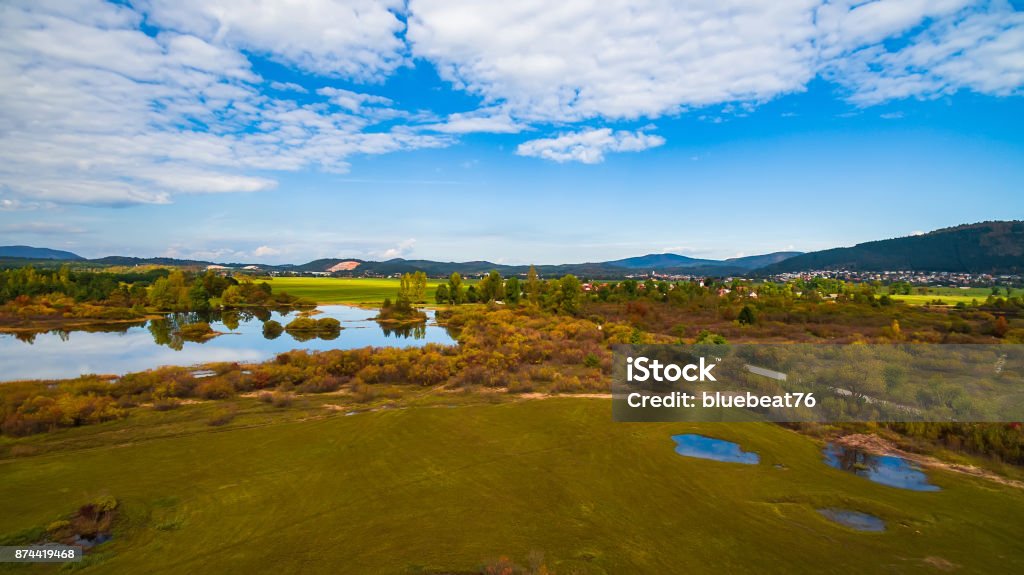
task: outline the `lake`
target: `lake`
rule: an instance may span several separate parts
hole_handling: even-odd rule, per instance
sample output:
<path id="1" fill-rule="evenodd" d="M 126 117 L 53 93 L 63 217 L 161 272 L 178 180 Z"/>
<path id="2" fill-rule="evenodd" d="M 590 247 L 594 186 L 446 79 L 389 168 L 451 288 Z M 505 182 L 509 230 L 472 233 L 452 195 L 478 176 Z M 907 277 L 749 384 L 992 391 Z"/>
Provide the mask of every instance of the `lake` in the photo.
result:
<path id="1" fill-rule="evenodd" d="M 330 317 L 339 320 L 344 329 L 330 339 L 302 337 L 285 332 L 272 339 L 263 336 L 263 321 L 273 319 L 284 325 L 299 315 L 297 311 L 241 310 L 208 314 L 170 314 L 163 319 L 148 321 L 141 325 L 108 327 L 101 331 L 53 331 L 32 336 L 0 334 L 0 381 L 70 378 L 85 374 L 123 374 L 168 365 L 187 366 L 211 362 L 257 362 L 269 359 L 279 353 L 295 349 L 314 350 L 347 349 L 367 347 L 402 347 L 421 346 L 431 343 L 446 345 L 457 344 L 445 328 L 437 325 L 432 310 L 425 310 L 429 317 L 426 325 L 405 328 L 383 327 L 373 320 L 378 310 L 339 305 L 317 306 L 321 313 L 311 316 L 317 319 Z M 215 331 L 228 333 L 202 342 L 184 341 L 172 334 L 177 324 L 207 320 Z"/>

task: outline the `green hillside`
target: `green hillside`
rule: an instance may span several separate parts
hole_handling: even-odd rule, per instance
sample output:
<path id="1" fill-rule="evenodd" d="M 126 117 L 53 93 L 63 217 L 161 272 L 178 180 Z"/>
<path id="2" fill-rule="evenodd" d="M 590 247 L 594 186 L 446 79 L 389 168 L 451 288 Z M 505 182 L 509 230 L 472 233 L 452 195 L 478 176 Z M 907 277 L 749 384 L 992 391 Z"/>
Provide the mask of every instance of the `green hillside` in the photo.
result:
<path id="1" fill-rule="evenodd" d="M 201 423 L 212 406 L 196 405 L 146 417 L 146 429 L 126 420 L 40 438 L 65 442 L 68 449 L 0 461 L 0 537 L 47 525 L 86 501 L 109 494 L 122 504 L 113 539 L 96 549 L 76 573 L 107 573 L 470 573 L 502 554 L 523 565 L 531 552 L 543 552 L 548 566 L 558 574 L 798 572 L 871 573 L 935 573 L 938 566 L 965 574 L 1024 571 L 1024 542 L 1019 538 L 1024 491 L 960 474 L 928 471 L 939 492 L 912 492 L 883 486 L 824 465 L 818 442 L 778 426 L 766 424 L 631 424 L 611 422 L 607 399 L 552 399 L 470 406 L 458 397 L 413 408 L 272 422 L 283 413 L 271 407 L 247 407 L 235 423 L 215 430 Z M 672 434 L 698 432 L 734 441 L 762 456 L 759 465 L 745 465 L 686 458 L 675 454 Z M 884 533 L 862 533 L 828 522 L 815 511 L 821 507 L 843 507 L 883 517 L 888 527 Z M 60 565 L 13 566 L 20 573 L 56 573 Z M 165 419 L 179 421 L 178 429 L 160 426 Z"/>
<path id="2" fill-rule="evenodd" d="M 757 270 L 764 274 L 822 269 L 840 269 L 870 271 L 901 270 L 941 271 L 963 273 L 1024 273 L 1024 221 L 999 221 L 964 225 L 934 231 L 926 234 L 864 243 L 851 247 L 831 249 L 803 254 Z"/>

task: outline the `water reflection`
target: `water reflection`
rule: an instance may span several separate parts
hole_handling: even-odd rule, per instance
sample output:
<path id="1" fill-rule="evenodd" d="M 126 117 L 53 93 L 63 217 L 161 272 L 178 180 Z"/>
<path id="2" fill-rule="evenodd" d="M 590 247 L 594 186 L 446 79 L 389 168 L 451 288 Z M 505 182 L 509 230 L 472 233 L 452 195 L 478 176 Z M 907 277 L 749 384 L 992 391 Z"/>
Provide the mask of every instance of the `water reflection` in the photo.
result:
<path id="1" fill-rule="evenodd" d="M 385 336 L 399 338 L 406 338 L 421 339 L 425 336 L 427 327 L 426 323 L 416 323 L 404 325 L 400 325 L 377 322 Z"/>
<path id="2" fill-rule="evenodd" d="M 868 514 L 849 510 L 833 508 L 824 508 L 816 510 L 822 515 L 828 519 L 835 522 L 858 531 L 877 532 L 881 532 L 885 531 L 885 522 L 881 518 Z"/>
<path id="3" fill-rule="evenodd" d="M 759 455 L 754 452 L 746 452 L 736 443 L 697 434 L 682 434 L 671 436 L 676 444 L 675 452 L 685 456 L 725 462 L 731 462 L 747 464 L 759 464 Z"/>
<path id="4" fill-rule="evenodd" d="M 71 331 L 61 330 L 31 334 L 0 334 L 0 381 L 34 378 L 67 378 L 87 373 L 120 374 L 165 365 L 184 365 L 220 361 L 262 361 L 282 352 L 297 349 L 317 350 L 358 348 L 367 346 L 388 347 L 422 346 L 428 343 L 455 345 L 455 341 L 446 329 L 433 323 L 433 311 L 428 311 L 429 322 L 409 326 L 381 325 L 374 321 L 377 310 L 343 306 L 320 306 L 314 319 L 335 318 L 342 325 L 341 331 L 287 332 L 282 327 L 300 315 L 294 310 L 249 309 L 202 313 L 198 312 L 169 314 L 159 319 L 133 324 L 116 324 Z M 199 341 L 189 341 L 177 332 L 183 325 L 208 322 L 212 329 L 226 334 Z M 269 322 L 277 322 L 283 329 L 277 330 Z"/>
<path id="5" fill-rule="evenodd" d="M 893 456 L 883 456 L 871 454 L 864 451 L 831 443 L 826 446 L 824 451 L 826 462 L 829 466 L 858 475 L 877 483 L 893 487 L 917 491 L 939 491 L 939 487 L 929 483 L 927 476 L 918 468 L 904 458 Z"/>

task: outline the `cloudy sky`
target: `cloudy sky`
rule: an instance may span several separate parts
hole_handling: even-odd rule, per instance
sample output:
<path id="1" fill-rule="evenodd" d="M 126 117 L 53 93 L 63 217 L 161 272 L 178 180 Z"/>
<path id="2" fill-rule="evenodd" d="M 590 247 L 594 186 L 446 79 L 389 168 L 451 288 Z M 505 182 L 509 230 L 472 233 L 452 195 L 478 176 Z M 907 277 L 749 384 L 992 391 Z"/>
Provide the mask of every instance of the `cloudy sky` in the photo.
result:
<path id="1" fill-rule="evenodd" d="M 0 242 L 69 249 L 88 257 L 112 255 L 199 257 L 219 261 L 302 262 L 319 257 L 482 259 L 509 263 L 590 261 L 666 251 L 705 257 L 728 257 L 788 249 L 812 250 L 982 220 L 1024 218 L 1024 8 L 1020 3 L 949 0 L 688 0 L 500 0 L 306 0 L 302 3 L 267 0 L 4 0 L 0 5 Z"/>

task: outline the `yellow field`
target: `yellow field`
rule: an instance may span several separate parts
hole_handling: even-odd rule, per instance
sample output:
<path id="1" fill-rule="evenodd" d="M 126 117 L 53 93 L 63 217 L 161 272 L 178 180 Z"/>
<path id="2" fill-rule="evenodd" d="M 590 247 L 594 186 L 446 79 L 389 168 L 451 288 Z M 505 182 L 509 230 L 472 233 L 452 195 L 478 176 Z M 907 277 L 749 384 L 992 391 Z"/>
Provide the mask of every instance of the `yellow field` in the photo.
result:
<path id="1" fill-rule="evenodd" d="M 292 295 L 309 299 L 319 304 L 356 304 L 379 305 L 386 297 L 394 300 L 399 288 L 399 280 L 390 278 L 379 279 L 373 278 L 328 278 L 306 277 L 280 277 L 267 280 L 276 292 L 286 292 Z M 436 287 L 444 281 L 437 279 L 428 279 L 427 288 L 427 301 L 433 304 Z M 465 281 L 466 285 L 473 282 Z"/>

